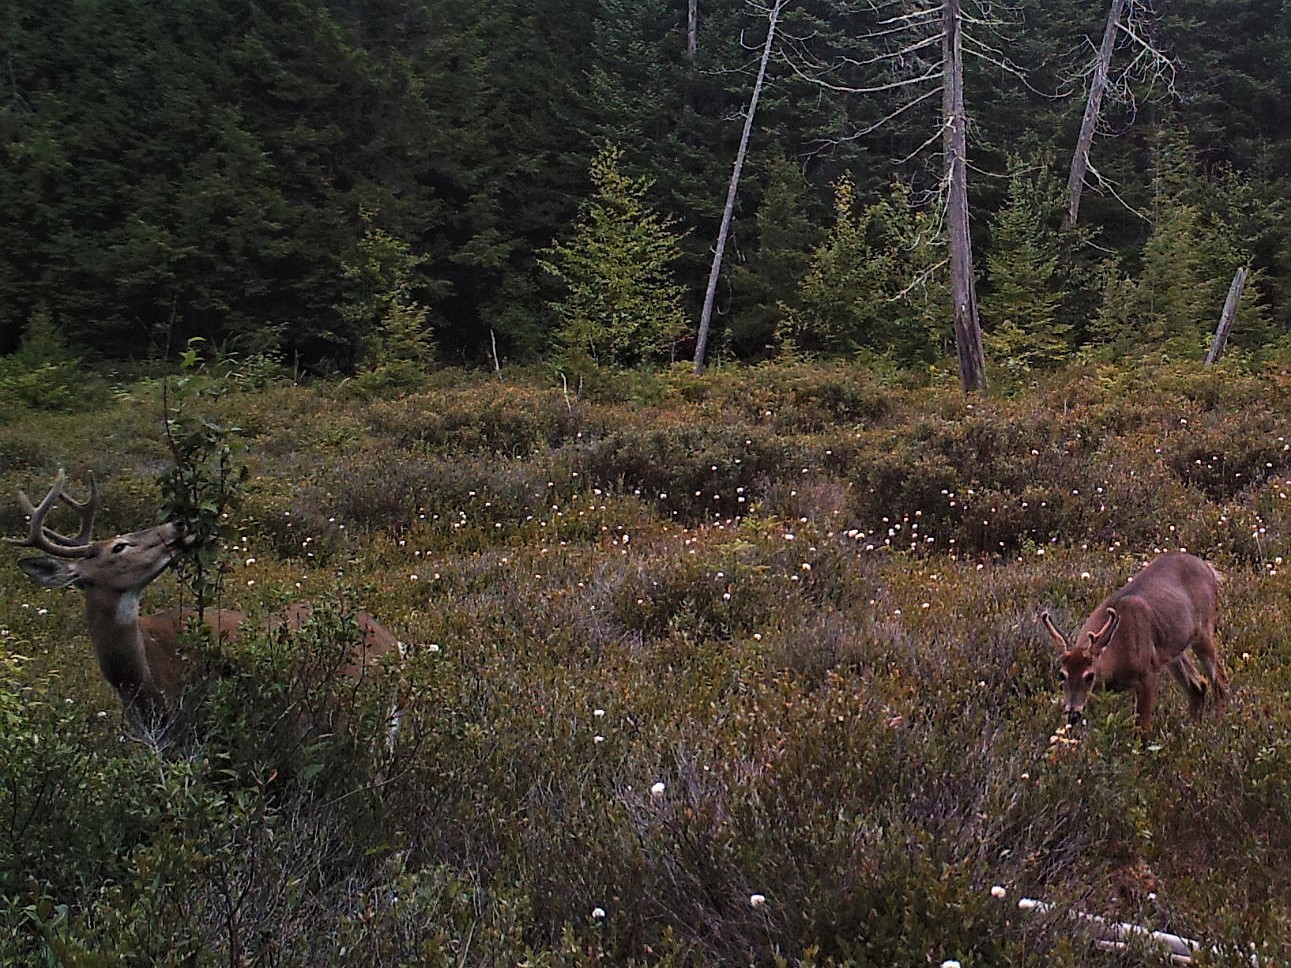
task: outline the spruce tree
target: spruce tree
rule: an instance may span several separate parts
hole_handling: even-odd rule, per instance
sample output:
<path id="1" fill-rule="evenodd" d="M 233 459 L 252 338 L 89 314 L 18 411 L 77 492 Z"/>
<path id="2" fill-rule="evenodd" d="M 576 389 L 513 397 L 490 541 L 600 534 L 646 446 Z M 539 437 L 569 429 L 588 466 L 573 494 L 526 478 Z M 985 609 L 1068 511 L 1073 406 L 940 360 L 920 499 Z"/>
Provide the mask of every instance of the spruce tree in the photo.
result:
<path id="1" fill-rule="evenodd" d="M 549 248 L 542 266 L 565 285 L 565 295 L 552 306 L 560 321 L 557 337 L 562 362 L 573 367 L 628 367 L 656 360 L 682 334 L 686 321 L 681 307 L 682 289 L 672 278 L 671 267 L 679 255 L 679 238 L 674 221 L 653 212 L 644 200 L 651 187 L 649 180 L 626 176 L 620 169 L 621 150 L 611 144 L 597 153 L 591 164 L 591 178 L 595 194 L 583 204 L 572 237 Z"/>
<path id="2" fill-rule="evenodd" d="M 983 300 L 988 357 L 1016 373 L 1059 362 L 1070 352 L 1071 324 L 1059 321 L 1057 314 L 1063 295 L 1059 290 L 1059 247 L 1055 224 L 1060 215 L 1058 187 L 1043 169 L 1025 166 L 1019 158 L 1011 160 L 1008 199 L 992 221 L 993 248 L 988 258 L 991 287 Z"/>
<path id="3" fill-rule="evenodd" d="M 819 240 L 820 230 L 811 223 L 806 212 L 810 188 L 799 167 L 777 150 L 765 171 L 766 186 L 756 217 L 757 241 L 752 256 L 747 262 L 735 265 L 730 274 L 733 297 L 727 336 L 732 348 L 742 356 L 762 354 L 783 320 L 786 305 L 796 306 L 794 290 L 807 271 L 812 251 Z"/>
<path id="4" fill-rule="evenodd" d="M 810 265 L 799 286 L 796 305 L 783 305 L 785 316 L 777 335 L 800 350 L 848 355 L 864 349 L 904 363 L 933 363 L 950 345 L 949 319 L 945 310 L 946 278 L 938 237 L 929 217 L 913 205 L 908 187 L 898 182 L 882 197 L 858 213 L 851 179 L 842 179 L 835 187 L 835 220 L 827 238 L 814 250 Z"/>

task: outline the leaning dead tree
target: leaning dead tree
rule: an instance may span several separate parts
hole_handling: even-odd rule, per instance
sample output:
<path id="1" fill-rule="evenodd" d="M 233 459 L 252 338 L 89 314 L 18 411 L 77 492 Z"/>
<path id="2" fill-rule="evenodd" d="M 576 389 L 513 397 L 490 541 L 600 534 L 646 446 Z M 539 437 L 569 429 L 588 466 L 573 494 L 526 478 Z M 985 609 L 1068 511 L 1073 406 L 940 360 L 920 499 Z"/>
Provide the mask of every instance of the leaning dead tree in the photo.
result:
<path id="1" fill-rule="evenodd" d="M 895 123 L 939 98 L 941 107 L 930 134 L 902 162 L 934 146 L 940 146 L 940 201 L 945 222 L 952 308 L 961 387 L 966 394 L 985 390 L 987 385 L 969 225 L 967 115 L 963 91 L 964 57 L 979 57 L 1016 76 L 1022 73 L 988 38 L 999 24 L 991 12 L 998 7 L 985 0 L 857 0 L 840 4 L 847 22 L 868 24 L 854 39 L 856 48 L 822 56 L 813 52 L 819 38 L 806 38 L 785 54 L 799 76 L 839 94 L 871 96 L 885 105 L 878 119 L 849 134 L 848 139 L 862 138 Z"/>
<path id="2" fill-rule="evenodd" d="M 708 280 L 698 333 L 694 361 L 696 375 L 702 374 L 704 368 L 709 334 L 721 267 L 733 217 L 740 179 L 747 152 L 756 113 L 776 39 L 777 28 L 781 14 L 792 0 L 773 0 L 770 6 L 757 8 L 765 12 L 767 19 L 767 32 L 744 121 L 742 133 L 735 159 Z"/>
<path id="3" fill-rule="evenodd" d="M 1212 365 L 1222 357 L 1234 323 L 1249 271 L 1244 265 L 1236 271 L 1221 313 L 1212 344 L 1204 361 L 1205 365 Z"/>
<path id="4" fill-rule="evenodd" d="M 1132 116 L 1135 109 L 1136 87 L 1173 94 L 1176 69 L 1174 63 L 1151 38 L 1151 21 L 1155 14 L 1150 0 L 1112 0 L 1102 39 L 1093 62 L 1087 69 L 1089 80 L 1085 108 L 1071 164 L 1067 186 L 1067 224 L 1074 225 L 1077 221 L 1082 194 L 1089 175 L 1102 184 L 1102 178 L 1089 161 L 1094 139 L 1102 126 L 1105 101 L 1110 100 Z M 1112 68 L 1113 56 L 1121 50 L 1124 63 L 1114 72 Z"/>

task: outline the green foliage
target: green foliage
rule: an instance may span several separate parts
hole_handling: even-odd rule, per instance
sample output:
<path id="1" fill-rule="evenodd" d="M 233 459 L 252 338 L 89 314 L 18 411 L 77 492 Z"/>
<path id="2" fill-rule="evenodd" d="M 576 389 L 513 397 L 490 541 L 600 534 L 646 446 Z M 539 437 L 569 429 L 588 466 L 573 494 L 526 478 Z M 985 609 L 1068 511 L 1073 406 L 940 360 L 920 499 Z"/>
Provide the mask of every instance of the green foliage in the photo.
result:
<path id="1" fill-rule="evenodd" d="M 194 595 L 197 609 L 201 610 L 218 600 L 222 589 L 224 572 L 221 562 L 222 547 L 237 534 L 231 518 L 241 504 L 250 469 L 234 460 L 239 428 L 214 423 L 204 411 L 225 392 L 224 379 L 208 370 L 199 354 L 201 340 L 191 340 L 181 360 L 182 375 L 167 387 L 166 414 L 166 438 L 174 465 L 161 482 L 161 519 L 182 524 L 190 552 L 177 560 L 175 567 Z"/>
<path id="2" fill-rule="evenodd" d="M 609 144 L 592 160 L 591 175 L 595 196 L 583 205 L 571 239 L 552 245 L 542 266 L 564 284 L 567 292 L 553 307 L 561 322 L 557 337 L 562 347 L 562 363 L 579 373 L 590 367 L 620 367 L 655 361 L 682 333 L 685 323 L 681 305 L 682 288 L 672 280 L 670 267 L 679 255 L 675 222 L 652 211 L 645 200 L 650 182 L 623 174 L 620 165 L 622 150 Z"/>
<path id="3" fill-rule="evenodd" d="M 76 409 L 88 402 L 86 396 L 97 396 L 97 387 L 82 376 L 78 360 L 70 357 L 66 341 L 47 307 L 41 306 L 33 315 L 16 352 L 10 356 L 0 358 L 0 404 L 9 414 L 20 408 L 55 411 Z"/>
<path id="4" fill-rule="evenodd" d="M 1016 375 L 1037 367 L 1050 367 L 1065 359 L 1071 350 L 1072 325 L 1058 321 L 1058 312 L 1063 295 L 1059 290 L 1060 247 L 1056 227 L 1061 213 L 1062 197 L 1059 186 L 1046 170 L 1029 167 L 1020 157 L 1010 160 L 1009 190 L 1005 206 L 995 214 L 992 224 L 992 247 L 988 260 L 991 287 L 982 302 L 987 358 Z"/>
<path id="5" fill-rule="evenodd" d="M 339 315 L 348 325 L 348 331 L 360 343 L 360 360 L 378 381 L 399 385 L 409 368 L 428 365 L 434 356 L 435 346 L 429 327 L 429 309 L 415 298 L 418 290 L 427 288 L 419 272 L 428 260 L 426 256 L 413 253 L 410 245 L 377 225 L 375 213 L 364 211 L 364 233 L 357 243 L 353 258 L 342 263 L 342 272 L 348 284 L 346 301 L 338 307 Z"/>
<path id="6" fill-rule="evenodd" d="M 1020 917 L 1015 900 L 1026 895 L 1227 945 L 1286 947 L 1291 878 L 1281 860 L 1291 827 L 1282 701 L 1291 684 L 1291 598 L 1282 573 L 1291 554 L 1287 375 L 1280 366 L 1075 366 L 1036 376 L 1037 387 L 966 404 L 957 389 L 886 385 L 856 362 L 612 374 L 603 393 L 568 401 L 544 374 L 439 376 L 408 399 L 362 404 L 336 385 L 233 387 L 185 399 L 212 421 L 255 426 L 254 482 L 235 511 L 240 553 L 226 556 L 225 599 L 253 616 L 194 705 L 187 733 L 164 752 L 120 741 L 115 709 L 85 648 L 78 601 L 35 593 L 6 561 L 0 609 L 0 960 L 16 964 L 629 964 L 885 965 L 928 963 L 1082 966 L 1095 956 L 1065 915 Z M 1046 609 L 1067 629 L 1158 551 L 1185 546 L 1221 567 L 1221 653 L 1235 686 L 1225 718 L 1188 723 L 1182 698 L 1164 688 L 1152 737 L 1135 735 L 1129 696 L 1096 694 L 1084 729 L 1059 735 L 1052 647 L 1036 616 Z M 102 414 L 52 415 L 46 430 L 74 454 L 101 447 L 101 426 L 116 426 L 121 495 L 147 494 L 146 425 L 130 422 L 148 385 L 126 387 Z M 360 605 L 408 643 L 406 657 L 357 681 L 334 674 L 356 647 Z M 258 618 L 302 598 L 314 611 L 300 629 L 263 630 Z M 392 696 L 405 704 L 397 746 L 385 745 Z M 195 388 L 213 375 L 194 360 L 186 373 Z"/>
<path id="7" fill-rule="evenodd" d="M 1178 134 L 1162 137 L 1157 147 L 1155 181 L 1157 200 L 1153 230 L 1143 247 L 1141 272 L 1128 278 L 1108 266 L 1104 269 L 1103 303 L 1091 329 L 1094 336 L 1122 352 L 1162 352 L 1186 359 L 1204 356 L 1237 267 L 1252 264 L 1252 254 L 1274 215 L 1250 196 L 1249 186 L 1230 172 L 1201 176 L 1191 152 Z M 1268 335 L 1267 311 L 1263 301 L 1264 275 L 1258 268 L 1248 279 L 1234 329 L 1239 345 L 1256 345 Z"/>
<path id="8" fill-rule="evenodd" d="M 793 294 L 807 271 L 812 251 L 819 240 L 819 233 L 806 212 L 810 188 L 799 166 L 781 154 L 775 154 L 767 165 L 764 177 L 766 184 L 757 214 L 757 246 L 749 260 L 733 265 L 730 274 L 737 299 L 726 332 L 731 345 L 739 357 L 756 356 L 769 345 L 784 316 L 784 304 L 796 304 Z"/>
<path id="9" fill-rule="evenodd" d="M 380 314 L 348 317 L 366 224 L 355 212 L 380 212 L 380 229 L 421 258 L 415 310 L 391 321 L 393 353 L 409 361 L 432 326 L 438 358 L 484 362 L 492 356 L 528 362 L 550 355 L 558 327 L 538 262 L 585 205 L 589 144 L 621 144 L 623 173 L 649 184 L 648 207 L 684 219 L 668 282 L 701 291 L 748 91 L 748 49 L 765 27 L 765 13 L 739 0 L 707 3 L 696 51 L 687 49 L 683 7 L 667 2 L 384 0 L 374 13 L 326 0 L 300 0 L 280 8 L 229 0 L 151 4 L 136 0 L 53 0 L 39 8 L 11 4 L 1 29 L 8 66 L 0 87 L 0 354 L 11 353 L 42 305 L 58 320 L 75 358 L 152 358 L 195 334 L 216 344 L 270 350 L 314 373 L 367 369 Z M 1238 257 L 1260 271 L 1267 330 L 1243 320 L 1236 337 L 1245 350 L 1276 342 L 1286 327 L 1291 259 L 1285 189 L 1290 119 L 1280 96 L 1289 24 L 1252 10 L 1189 0 L 1151 20 L 1154 40 L 1189 68 L 1154 90 L 1141 75 L 1124 88 L 1152 107 L 1151 117 L 1109 100 L 1102 121 L 1120 137 L 1097 138 L 1082 225 L 1137 283 L 1146 230 L 1138 211 L 1158 222 L 1169 202 L 1237 223 Z M 891 83 L 876 7 L 848 1 L 785 10 L 785 35 L 838 69 L 831 82 L 869 90 L 863 98 L 809 84 L 778 59 L 759 110 L 748 188 L 731 243 L 731 270 L 719 305 L 725 350 L 747 360 L 766 358 L 824 225 L 818 215 L 839 178 L 852 177 L 857 199 L 879 198 L 894 179 L 911 186 L 918 200 L 935 191 L 926 150 L 938 127 L 930 102 L 909 103 L 910 85 Z M 1048 96 L 1080 69 L 1071 59 L 1101 27 L 1101 12 L 1070 0 L 1056 0 L 1011 23 L 1008 48 L 1030 85 L 1012 84 L 988 56 L 967 63 L 974 164 L 998 175 L 1008 163 L 1001 147 L 1064 160 L 1079 121 L 1081 98 Z M 872 320 L 858 307 L 839 352 L 867 351 L 925 365 L 946 346 L 941 294 L 931 294 L 936 319 Z M 1098 295 L 1072 269 L 1094 250 L 1064 238 L 1059 320 L 1082 342 Z M 972 217 L 982 227 L 1009 206 L 1001 183 L 975 179 Z M 416 368 L 401 364 L 358 385 L 364 395 L 406 391 Z M 979 266 L 993 255 L 990 233 L 978 232 Z M 763 197 L 755 242 L 752 220 L 759 187 Z M 917 255 L 909 242 L 876 248 Z M 1215 266 L 1210 274 L 1230 279 L 1235 265 Z M 1229 178 L 1242 192 L 1217 190 Z"/>
<path id="10" fill-rule="evenodd" d="M 800 283 L 795 306 L 785 306 L 779 337 L 797 348 L 812 352 L 851 355 L 862 349 L 888 355 L 904 364 L 935 361 L 946 349 L 948 311 L 943 264 L 931 218 L 914 206 L 908 186 L 896 182 L 887 194 L 858 213 L 851 181 L 843 178 L 835 187 L 835 220 L 829 236 L 813 253 L 811 265 Z"/>

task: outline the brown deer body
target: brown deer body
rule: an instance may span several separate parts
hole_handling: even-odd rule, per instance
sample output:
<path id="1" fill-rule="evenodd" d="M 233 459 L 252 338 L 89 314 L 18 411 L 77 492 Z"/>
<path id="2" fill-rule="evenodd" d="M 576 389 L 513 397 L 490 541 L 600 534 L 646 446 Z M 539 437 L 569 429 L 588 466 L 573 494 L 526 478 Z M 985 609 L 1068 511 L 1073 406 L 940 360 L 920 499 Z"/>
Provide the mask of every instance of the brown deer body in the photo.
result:
<path id="1" fill-rule="evenodd" d="M 184 651 L 185 627 L 197 617 L 193 610 L 180 609 L 140 616 L 140 598 L 147 586 L 164 572 L 190 544 L 178 524 L 169 523 L 95 542 L 90 538 L 99 495 L 92 477 L 90 499 L 79 503 L 62 492 L 66 476 L 60 471 L 51 490 L 37 507 L 20 491 L 19 501 L 30 516 L 30 535 L 23 539 L 5 538 L 8 543 L 44 550 L 50 557 L 21 559 L 18 564 L 27 576 L 45 588 L 79 588 L 85 596 L 87 626 L 101 674 L 117 693 L 128 719 L 146 728 L 165 724 L 173 717 L 197 670 L 194 656 Z M 399 653 L 401 643 L 371 615 L 361 611 L 354 616 L 363 638 L 359 649 L 339 670 L 342 675 L 359 679 L 380 656 Z M 239 611 L 207 609 L 202 617 L 217 641 L 232 641 L 247 618 Z M 80 535 L 68 537 L 46 528 L 45 517 L 59 501 L 81 512 L 82 524 Z M 274 613 L 269 620 L 270 630 L 285 626 L 298 630 L 313 614 L 309 605 L 290 605 Z"/>
<path id="2" fill-rule="evenodd" d="M 1064 711 L 1071 726 L 1078 723 L 1092 690 L 1134 691 L 1138 726 L 1146 732 L 1150 727 L 1160 673 L 1168 671 L 1189 697 L 1190 712 L 1196 719 L 1204 710 L 1209 690 L 1215 692 L 1215 714 L 1222 713 L 1229 686 L 1215 647 L 1215 628 L 1218 606 L 1218 573 L 1209 563 L 1187 553 L 1169 553 L 1156 559 L 1124 586 L 1106 597 L 1093 611 L 1070 642 L 1044 613 L 1041 619 L 1059 647 Z M 1188 653 L 1191 649 L 1210 683 L 1200 677 Z"/>

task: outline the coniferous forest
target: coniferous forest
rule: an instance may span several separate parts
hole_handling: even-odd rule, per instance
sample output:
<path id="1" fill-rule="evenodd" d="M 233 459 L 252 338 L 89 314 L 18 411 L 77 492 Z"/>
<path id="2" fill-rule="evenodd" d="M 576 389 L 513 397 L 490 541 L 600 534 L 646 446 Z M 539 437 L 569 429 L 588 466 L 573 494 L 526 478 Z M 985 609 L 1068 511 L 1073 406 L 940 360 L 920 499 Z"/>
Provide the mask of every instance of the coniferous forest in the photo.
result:
<path id="1" fill-rule="evenodd" d="M 3 9 L 0 120 L 0 352 L 14 352 L 34 319 L 53 326 L 82 358 L 172 357 L 195 334 L 232 353 L 267 352 L 314 372 L 348 371 L 411 348 L 446 363 L 526 362 L 586 351 L 586 325 L 612 330 L 591 345 L 595 363 L 631 364 L 688 357 L 767 20 L 767 8 L 744 0 L 473 3 L 438 0 L 155 3 L 10 0 Z M 1121 3 L 1078 221 L 1069 223 L 1065 187 L 1108 14 L 1107 3 L 1023 0 L 964 8 L 964 99 L 968 120 L 968 195 L 987 360 L 1010 371 L 1051 364 L 1086 346 L 1166 346 L 1185 356 L 1205 346 L 1236 268 L 1252 269 L 1233 343 L 1250 350 L 1276 343 L 1287 330 L 1287 39 L 1291 18 L 1278 2 Z M 783 351 L 881 356 L 901 365 L 938 363 L 953 340 L 946 294 L 937 17 L 893 18 L 922 5 L 805 0 L 783 6 L 716 296 L 711 360 L 759 360 Z M 656 278 L 660 305 L 600 308 L 579 302 L 579 292 L 629 290 L 641 271 Z M 643 212 L 655 220 L 649 245 L 614 230 Z"/>

